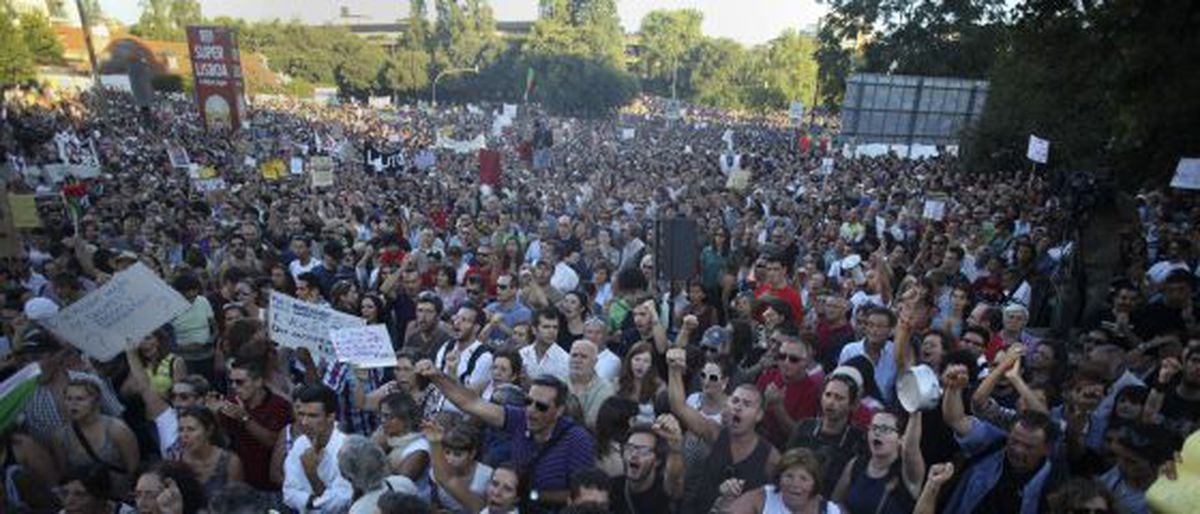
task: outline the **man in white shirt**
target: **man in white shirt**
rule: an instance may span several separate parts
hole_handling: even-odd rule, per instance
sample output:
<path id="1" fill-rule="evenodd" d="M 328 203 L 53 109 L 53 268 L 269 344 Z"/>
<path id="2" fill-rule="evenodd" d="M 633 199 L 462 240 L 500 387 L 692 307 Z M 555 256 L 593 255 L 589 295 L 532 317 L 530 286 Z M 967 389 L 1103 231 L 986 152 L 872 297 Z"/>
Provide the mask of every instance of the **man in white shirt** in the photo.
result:
<path id="1" fill-rule="evenodd" d="M 592 317 L 585 322 L 584 331 L 584 337 L 595 345 L 599 350 L 595 366 L 595 372 L 601 378 L 611 383 L 616 383 L 622 366 L 621 359 L 613 352 L 607 348 L 607 326 L 604 320 L 598 317 Z"/>
<path id="2" fill-rule="evenodd" d="M 294 280 L 298 278 L 301 274 L 311 272 L 321 264 L 319 260 L 312 258 L 311 251 L 311 242 L 304 236 L 297 235 L 293 237 L 290 243 L 291 250 L 295 257 L 288 265 L 288 269 Z"/>
<path id="3" fill-rule="evenodd" d="M 353 486 L 342 476 L 338 466 L 338 454 L 346 436 L 335 429 L 337 398 L 333 390 L 321 384 L 304 386 L 296 396 L 296 424 L 303 435 L 296 441 L 285 457 L 283 493 L 284 503 L 302 514 L 331 514 L 347 512 L 353 498 Z"/>
<path id="4" fill-rule="evenodd" d="M 524 375 L 528 377 L 535 377 L 545 374 L 554 376 L 565 383 L 569 383 L 569 355 L 564 349 L 556 344 L 559 326 L 559 313 L 552 306 L 538 311 L 536 316 L 535 337 L 534 342 L 520 349 L 519 354 L 522 360 L 524 369 Z"/>
<path id="5" fill-rule="evenodd" d="M 437 368 L 477 393 L 482 393 L 487 387 L 491 379 L 490 373 L 493 357 L 491 350 L 478 339 L 481 330 L 480 321 L 483 312 L 473 304 L 468 303 L 460 307 L 452 319 L 451 331 L 453 338 L 440 346 L 435 356 L 434 363 Z M 459 412 L 457 407 L 443 400 L 438 408 L 452 412 Z"/>
<path id="6" fill-rule="evenodd" d="M 890 403 L 895 396 L 895 384 L 898 372 L 894 351 L 894 345 L 890 338 L 896 321 L 895 315 L 888 309 L 881 307 L 868 307 L 864 339 L 846 344 L 839 355 L 838 364 L 842 365 L 851 359 L 864 354 L 874 367 L 874 379 L 880 395 L 879 401 Z"/>

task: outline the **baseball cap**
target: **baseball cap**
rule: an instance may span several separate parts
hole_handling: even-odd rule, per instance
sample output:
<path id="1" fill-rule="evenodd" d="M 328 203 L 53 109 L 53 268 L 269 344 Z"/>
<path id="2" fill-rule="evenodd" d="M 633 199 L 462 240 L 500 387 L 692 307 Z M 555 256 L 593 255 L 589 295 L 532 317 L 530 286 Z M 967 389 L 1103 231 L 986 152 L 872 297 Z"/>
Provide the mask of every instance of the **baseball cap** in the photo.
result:
<path id="1" fill-rule="evenodd" d="M 23 309 L 25 316 L 31 320 L 36 321 L 44 320 L 52 317 L 59 312 L 59 306 L 52 300 L 42 297 L 35 297 L 25 302 Z"/>
<path id="2" fill-rule="evenodd" d="M 700 342 L 700 346 L 706 348 L 719 348 L 724 344 L 729 341 L 730 337 L 729 330 L 723 327 L 717 326 L 710 326 L 704 333 Z"/>

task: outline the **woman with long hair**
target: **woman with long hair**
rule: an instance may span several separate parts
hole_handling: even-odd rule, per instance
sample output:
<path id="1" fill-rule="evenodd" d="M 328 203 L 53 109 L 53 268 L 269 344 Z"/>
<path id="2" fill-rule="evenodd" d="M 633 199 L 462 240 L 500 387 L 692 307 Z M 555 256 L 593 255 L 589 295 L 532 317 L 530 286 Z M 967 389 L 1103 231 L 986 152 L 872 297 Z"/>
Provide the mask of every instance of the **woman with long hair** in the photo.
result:
<path id="1" fill-rule="evenodd" d="M 359 300 L 358 315 L 366 320 L 366 325 L 379 324 L 383 324 L 387 327 L 393 346 L 396 348 L 403 339 L 403 334 L 398 334 L 394 326 L 387 303 L 383 297 L 373 292 L 363 294 Z"/>
<path id="2" fill-rule="evenodd" d="M 114 497 L 121 497 L 129 490 L 133 471 L 139 462 L 139 450 L 135 436 L 128 426 L 119 418 L 101 414 L 100 409 L 101 388 L 97 379 L 70 379 L 65 391 L 63 401 L 69 423 L 61 427 L 53 434 L 51 447 L 59 470 L 96 465 L 102 466 L 109 470 L 112 487 L 111 492 Z"/>
<path id="3" fill-rule="evenodd" d="M 837 504 L 822 497 L 819 493 L 822 489 L 821 462 L 812 451 L 806 448 L 793 448 L 782 455 L 777 466 L 773 483 L 738 495 L 741 488 L 736 479 L 730 479 L 720 485 L 721 495 L 713 509 L 716 512 L 726 512 L 734 514 L 839 514 L 843 511 Z"/>
<path id="4" fill-rule="evenodd" d="M 617 396 L 613 396 L 605 400 L 601 405 L 597 414 L 595 429 L 596 466 L 611 476 L 616 477 L 624 475 L 624 463 L 622 455 L 622 445 L 626 438 L 631 422 L 638 415 L 638 405 L 635 401 Z"/>
<path id="5" fill-rule="evenodd" d="M 358 287 L 352 280 L 346 279 L 342 279 L 334 283 L 330 289 L 330 296 L 333 308 L 341 312 L 355 315 L 360 311 L 360 302 L 361 296 L 359 292 Z"/>
<path id="6" fill-rule="evenodd" d="M 137 346 L 137 355 L 150 380 L 150 384 L 156 392 L 165 398 L 169 392 L 172 383 L 187 376 L 186 362 L 169 352 L 170 335 L 164 326 L 142 339 Z"/>
<path id="7" fill-rule="evenodd" d="M 230 482 L 243 480 L 243 470 L 241 461 L 235 453 L 225 448 L 222 433 L 216 418 L 212 411 L 202 407 L 189 407 L 179 411 L 178 418 L 180 448 L 181 452 L 172 458 L 186 464 L 191 468 L 204 488 L 208 496 L 212 496 Z"/>
<path id="8" fill-rule="evenodd" d="M 438 268 L 434 279 L 434 290 L 440 299 L 444 308 L 444 312 L 456 312 L 459 306 L 468 300 L 467 294 L 464 288 L 458 285 L 457 276 L 457 271 L 453 266 L 445 265 Z"/>
<path id="9" fill-rule="evenodd" d="M 642 341 L 633 345 L 626 353 L 619 379 L 617 396 L 637 402 L 638 406 L 637 422 L 652 423 L 656 418 L 655 405 L 655 396 L 666 389 L 658 374 L 653 367 L 653 348 L 649 343 Z"/>
<path id="10" fill-rule="evenodd" d="M 833 498 L 844 505 L 851 514 L 891 514 L 910 513 L 915 507 L 916 499 L 921 493 L 925 472 L 925 465 L 920 446 L 921 436 L 921 412 L 917 411 L 908 415 L 905 429 L 901 429 L 902 414 L 894 411 L 878 411 L 873 416 L 866 436 L 869 453 L 852 458 L 847 464 L 834 491 Z"/>
<path id="11" fill-rule="evenodd" d="M 576 290 L 565 293 L 556 306 L 562 316 L 564 322 L 560 324 L 558 339 L 558 345 L 568 348 L 576 341 L 584 338 L 584 324 L 589 314 L 588 299 L 586 294 Z"/>

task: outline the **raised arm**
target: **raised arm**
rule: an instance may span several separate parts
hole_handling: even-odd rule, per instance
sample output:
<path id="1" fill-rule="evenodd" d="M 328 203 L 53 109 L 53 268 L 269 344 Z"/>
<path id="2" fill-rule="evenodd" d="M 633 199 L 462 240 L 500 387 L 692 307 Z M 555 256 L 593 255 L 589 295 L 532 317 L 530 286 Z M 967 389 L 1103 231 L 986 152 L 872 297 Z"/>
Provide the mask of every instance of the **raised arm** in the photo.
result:
<path id="1" fill-rule="evenodd" d="M 965 366 L 960 364 L 952 364 L 943 372 L 942 383 L 944 390 L 942 397 L 942 413 L 946 424 L 952 428 L 957 436 L 964 437 L 972 430 L 973 419 L 966 415 L 961 395 L 962 390 L 967 386 L 967 370 Z"/>
<path id="2" fill-rule="evenodd" d="M 682 451 L 683 439 L 682 429 L 677 419 L 672 414 L 663 414 L 658 417 L 652 427 L 655 433 L 667 442 L 669 451 L 664 472 L 664 490 L 671 499 L 681 499 L 684 491 L 684 463 Z"/>
<path id="3" fill-rule="evenodd" d="M 503 427 L 505 420 L 505 413 L 502 407 L 483 400 L 477 393 L 449 377 L 433 366 L 433 363 L 427 360 L 423 360 L 416 365 L 417 374 L 430 380 L 442 393 L 448 400 L 461 410 L 484 421 L 487 425 L 497 428 Z"/>
<path id="4" fill-rule="evenodd" d="M 1174 356 L 1163 359 L 1155 381 L 1152 385 L 1143 409 L 1142 419 L 1145 423 L 1155 423 L 1165 400 L 1165 395 L 1174 382 L 1175 378 L 1183 368 L 1181 362 Z"/>
<path id="5" fill-rule="evenodd" d="M 989 398 L 1002 377 L 1011 369 L 1015 366 L 1022 353 L 1019 346 L 1010 351 L 1005 353 L 999 358 L 995 369 L 987 375 L 972 395 L 971 399 L 972 405 L 977 411 L 987 404 Z"/>
<path id="6" fill-rule="evenodd" d="M 710 443 L 716 440 L 720 433 L 721 426 L 686 403 L 683 381 L 683 372 L 686 368 L 686 350 L 682 348 L 673 348 L 667 351 L 668 373 L 668 398 L 672 413 L 678 418 L 682 425 Z"/>
<path id="7" fill-rule="evenodd" d="M 915 497 L 921 493 L 925 472 L 925 463 L 921 449 L 922 427 L 922 412 L 918 410 L 910 414 L 905 431 L 903 444 L 902 463 L 902 478 L 911 495 Z"/>
<path id="8" fill-rule="evenodd" d="M 1005 374 L 1020 397 L 1025 400 L 1027 409 L 1045 413 L 1049 413 L 1049 408 L 1042 399 L 1038 397 L 1024 380 L 1021 374 L 1019 359 Z"/>
<path id="9" fill-rule="evenodd" d="M 936 514 L 937 501 L 942 487 L 954 474 L 954 467 L 953 463 L 947 462 L 936 464 L 930 467 L 929 475 L 921 492 L 913 512 L 915 514 Z"/>
<path id="10" fill-rule="evenodd" d="M 427 419 L 422 425 L 422 431 L 430 445 L 432 470 L 434 480 L 465 508 L 465 512 L 479 512 L 484 508 L 485 504 L 484 500 L 470 491 L 464 481 L 454 479 L 442 445 L 443 428 L 435 421 Z"/>

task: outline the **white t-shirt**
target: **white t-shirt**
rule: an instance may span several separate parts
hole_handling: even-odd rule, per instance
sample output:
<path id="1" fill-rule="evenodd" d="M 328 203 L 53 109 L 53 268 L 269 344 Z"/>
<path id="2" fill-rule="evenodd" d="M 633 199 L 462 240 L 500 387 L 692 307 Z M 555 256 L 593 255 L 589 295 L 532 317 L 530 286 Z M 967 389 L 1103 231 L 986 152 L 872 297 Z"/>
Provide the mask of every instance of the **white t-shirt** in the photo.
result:
<path id="1" fill-rule="evenodd" d="M 311 256 L 307 265 L 302 265 L 299 259 L 293 259 L 288 266 L 289 271 L 295 281 L 297 280 L 301 274 L 313 271 L 320 263 L 321 261 Z"/>
<path id="2" fill-rule="evenodd" d="M 686 397 L 686 404 L 700 412 L 704 416 L 718 423 L 721 423 L 721 415 L 719 411 L 715 414 L 709 414 L 703 411 L 702 406 L 703 402 L 702 400 L 702 392 L 695 392 Z"/>
<path id="3" fill-rule="evenodd" d="M 423 435 L 414 439 L 402 448 L 396 448 L 401 438 L 393 438 L 390 442 L 394 448 L 388 456 L 389 460 L 402 461 L 412 455 L 421 452 L 431 455 L 431 449 L 427 440 Z M 418 480 L 412 482 L 419 496 L 426 497 L 430 494 L 431 488 L 431 484 L 430 480 L 427 476 L 423 476 Z"/>
<path id="4" fill-rule="evenodd" d="M 616 383 L 618 379 L 622 364 L 621 359 L 609 349 L 606 348 L 597 355 L 597 361 L 594 369 L 597 375 L 602 378 L 611 383 Z"/>
<path id="5" fill-rule="evenodd" d="M 493 468 L 481 463 L 476 463 L 474 473 L 470 482 L 469 487 L 470 492 L 477 496 L 484 497 L 493 472 Z M 435 485 L 436 489 L 434 497 L 438 503 L 449 512 L 456 513 L 467 513 L 466 508 L 453 498 L 453 496 L 432 478 L 432 469 L 429 475 L 429 480 Z"/>
<path id="6" fill-rule="evenodd" d="M 483 351 L 477 360 L 473 369 L 467 374 L 470 366 L 470 358 L 478 348 L 482 347 L 483 343 L 477 340 L 460 353 L 455 371 L 445 370 L 445 361 L 447 349 L 452 347 L 444 344 L 439 348 L 435 358 L 435 366 L 448 374 L 452 374 L 457 381 L 464 373 L 468 375 L 461 382 L 465 385 L 481 392 L 491 380 L 490 376 L 493 357 L 491 351 Z M 447 410 L 451 412 L 460 412 L 452 403 L 443 399 L 442 401 L 441 410 Z"/>
<path id="7" fill-rule="evenodd" d="M 525 376 L 535 378 L 542 374 L 548 374 L 557 377 L 565 383 L 569 382 L 569 354 L 557 344 L 551 343 L 544 356 L 539 360 L 534 344 L 530 344 L 522 348 L 518 352 L 521 358 Z"/>

